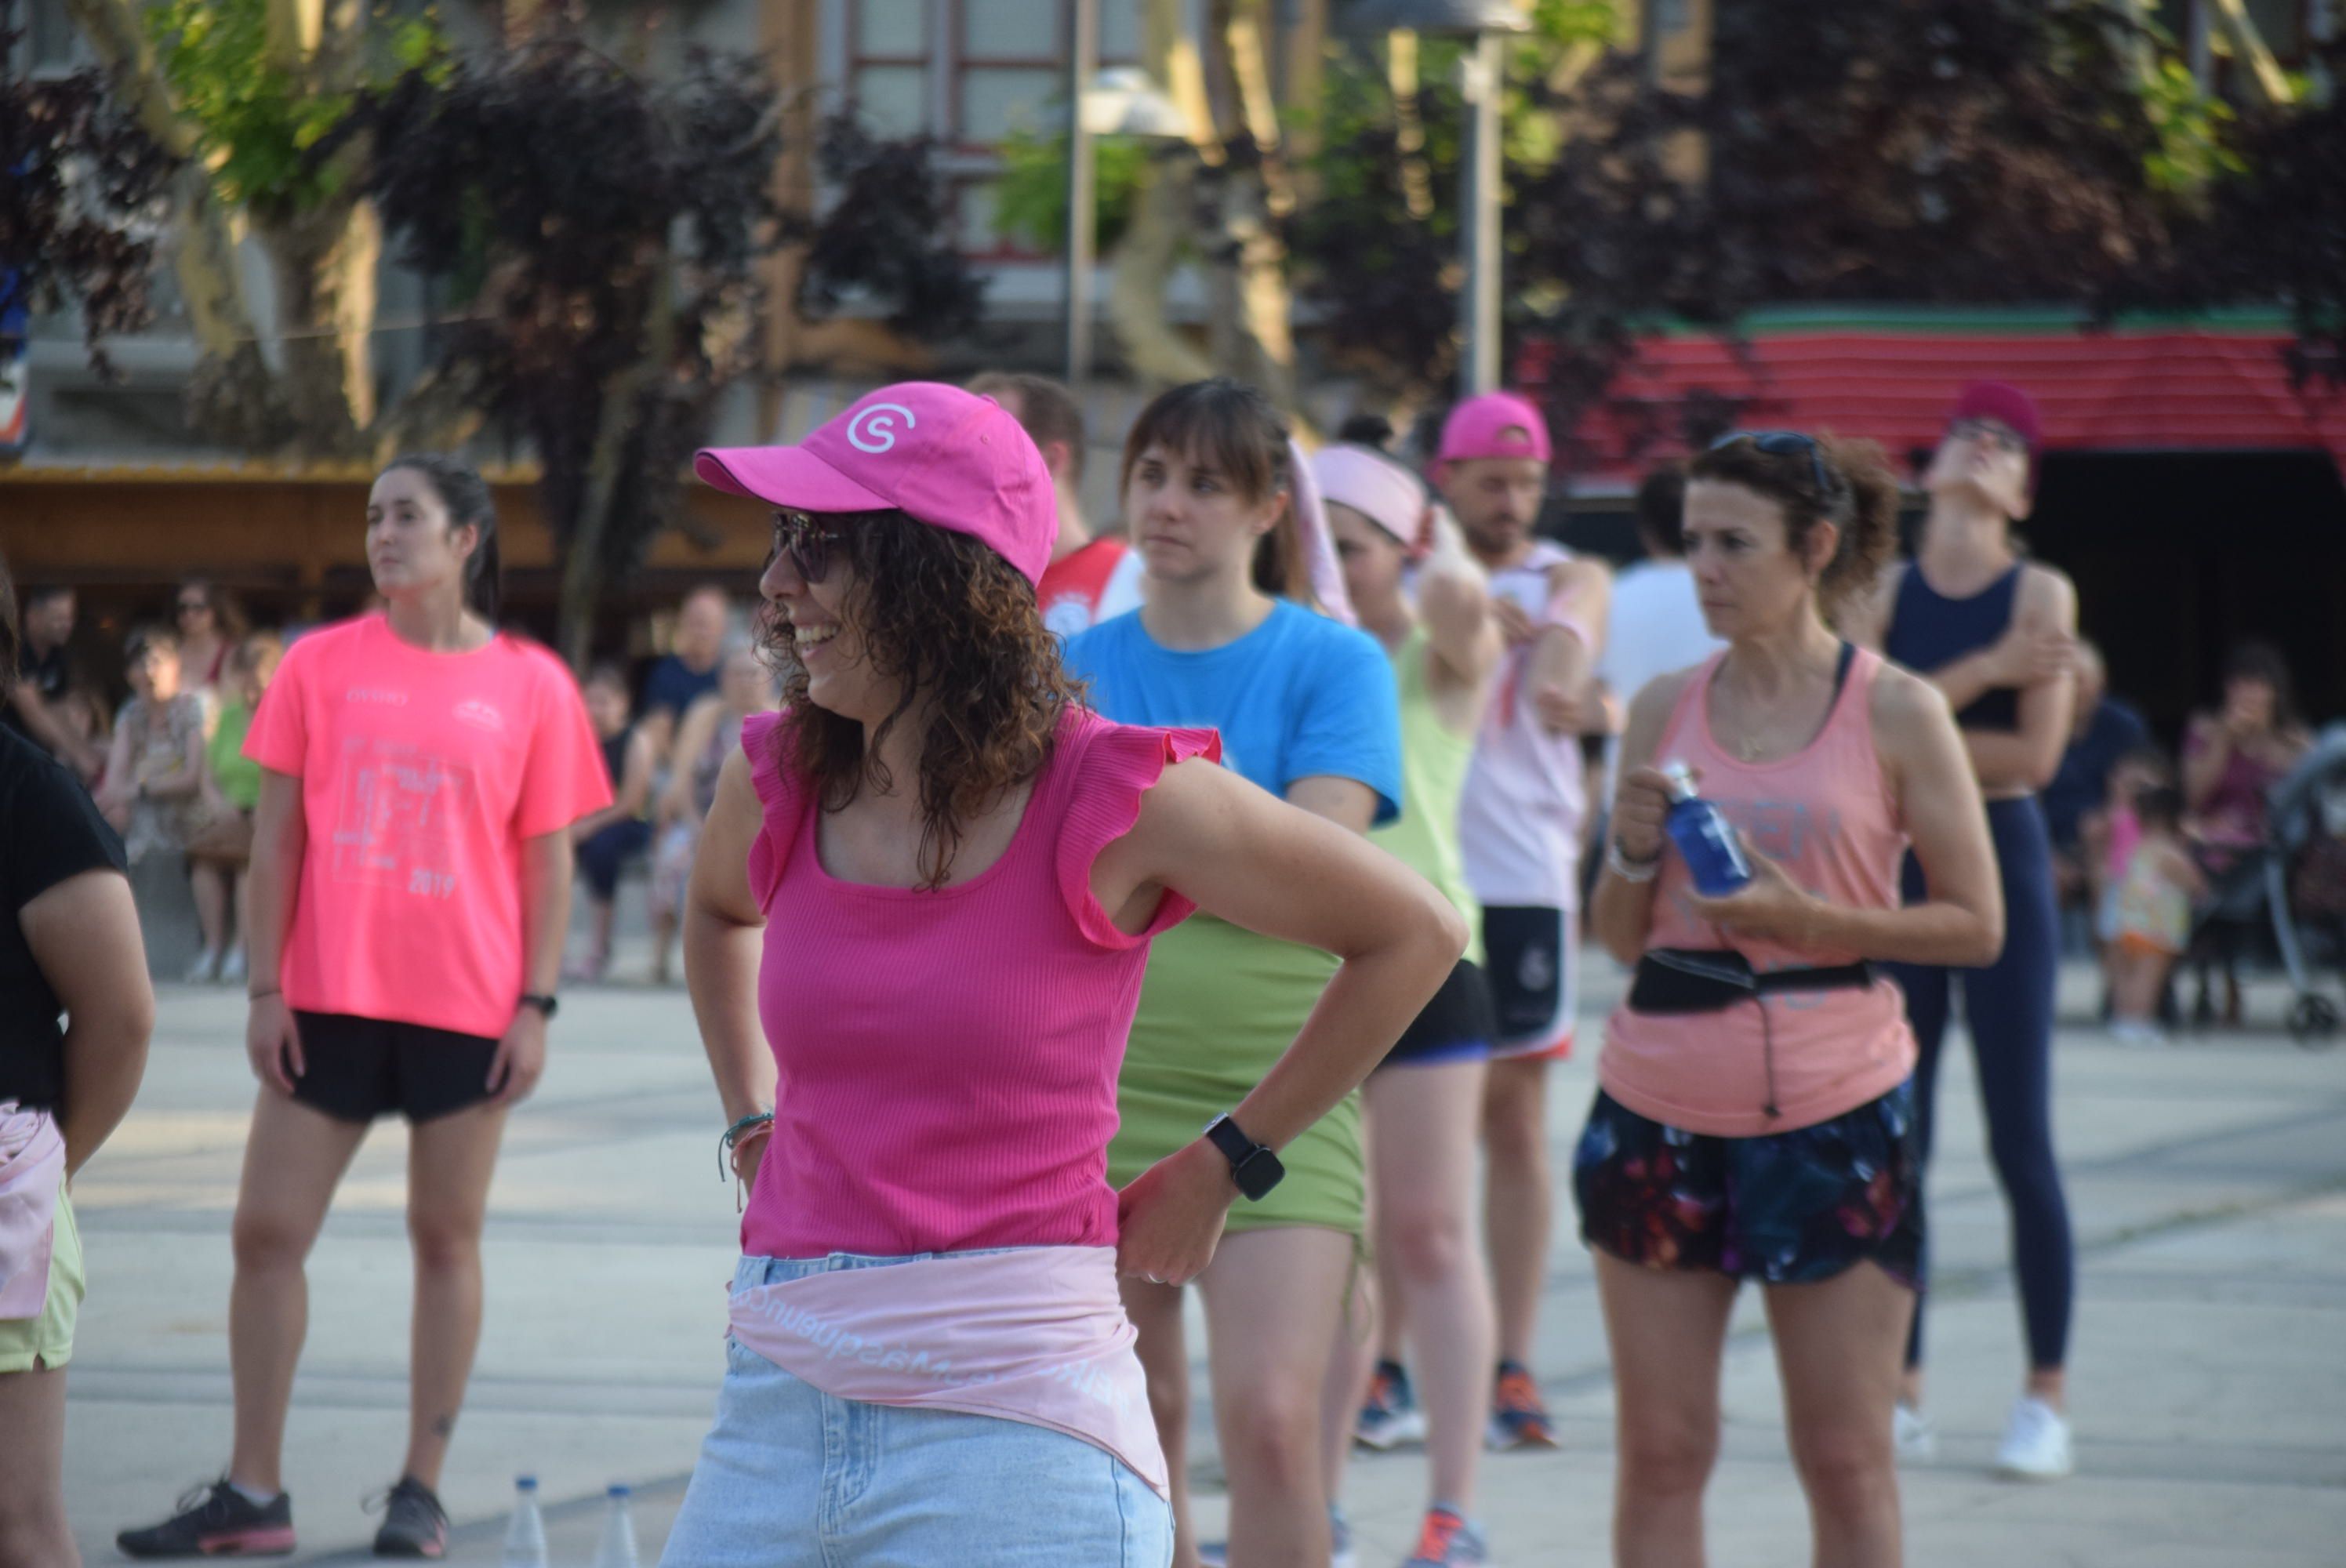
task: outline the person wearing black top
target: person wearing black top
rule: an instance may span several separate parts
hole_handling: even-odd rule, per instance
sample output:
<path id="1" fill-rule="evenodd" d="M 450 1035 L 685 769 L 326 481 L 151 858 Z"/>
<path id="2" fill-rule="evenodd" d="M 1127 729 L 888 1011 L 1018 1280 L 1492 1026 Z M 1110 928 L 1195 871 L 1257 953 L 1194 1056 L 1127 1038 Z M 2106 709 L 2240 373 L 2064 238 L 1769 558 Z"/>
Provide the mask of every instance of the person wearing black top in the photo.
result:
<path id="1" fill-rule="evenodd" d="M 121 843 L 75 777 L 13 727 L 0 727 L 0 1192 L 30 1206 L 34 1223 L 0 1227 L 0 1559 L 71 1565 L 79 1562 L 66 1517 L 62 1473 L 66 1372 L 83 1284 L 79 1241 L 66 1186 L 127 1113 L 142 1074 L 155 1010 Z M 0 669 L 16 669 L 19 647 L 13 587 L 0 565 Z"/>
<path id="2" fill-rule="evenodd" d="M 86 783 L 96 779 L 105 759 L 104 748 L 80 737 L 60 714 L 73 681 L 68 646 L 76 619 L 76 597 L 72 588 L 53 584 L 27 593 L 18 632 L 14 636 L 6 664 L 0 667 L 0 723 L 71 767 Z"/>

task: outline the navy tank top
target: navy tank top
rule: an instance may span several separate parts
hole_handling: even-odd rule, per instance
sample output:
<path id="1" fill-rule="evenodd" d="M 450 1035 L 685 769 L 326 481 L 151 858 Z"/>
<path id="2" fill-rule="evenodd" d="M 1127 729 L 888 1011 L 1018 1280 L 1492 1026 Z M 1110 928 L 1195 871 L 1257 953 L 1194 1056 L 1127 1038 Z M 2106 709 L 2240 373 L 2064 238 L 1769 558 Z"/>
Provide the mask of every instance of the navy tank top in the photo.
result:
<path id="1" fill-rule="evenodd" d="M 2024 565 L 2019 563 L 1978 593 L 1964 598 L 1951 598 L 1933 590 L 1917 566 L 1910 563 L 1902 575 L 1884 642 L 1884 654 L 1895 662 L 1926 677 L 1962 657 L 1996 643 L 2009 627 Z M 1996 731 L 2018 729 L 2018 688 L 2000 687 L 1986 691 L 1954 716 L 1961 728 Z"/>

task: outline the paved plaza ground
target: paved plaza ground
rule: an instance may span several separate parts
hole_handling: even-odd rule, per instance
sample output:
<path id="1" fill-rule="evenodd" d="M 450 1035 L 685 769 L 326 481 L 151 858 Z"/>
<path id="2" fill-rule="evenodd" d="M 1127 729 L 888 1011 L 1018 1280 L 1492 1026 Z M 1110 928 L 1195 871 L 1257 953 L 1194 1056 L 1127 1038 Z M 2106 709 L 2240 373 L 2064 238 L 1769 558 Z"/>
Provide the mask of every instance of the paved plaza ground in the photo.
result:
<path id="1" fill-rule="evenodd" d="M 2346 1051 L 2306 1053 L 2278 1033 L 2279 993 L 2259 984 L 2251 1001 L 2265 1027 L 2199 1036 L 2168 1049 L 2118 1046 L 2086 1025 L 2091 975 L 2068 974 L 2057 1058 L 2058 1131 L 2082 1253 L 2073 1377 L 2079 1473 L 2056 1486 L 1999 1483 L 1985 1470 L 2021 1369 L 2003 1211 L 1984 1160 L 1966 1051 L 1951 1048 L 1931 1214 L 1942 1277 L 1932 1331 L 1941 1458 L 1905 1475 L 1910 1563 L 1922 1565 L 2124 1564 L 2126 1568 L 2312 1568 L 2346 1563 Z M 516 1471 L 543 1478 L 557 1563 L 586 1568 L 607 1481 L 632 1482 L 646 1561 L 654 1559 L 708 1420 L 721 1367 L 724 1294 L 735 1249 L 734 1196 L 716 1166 L 717 1109 L 683 993 L 618 985 L 572 989 L 541 1090 L 513 1119 L 492 1197 L 486 1247 L 488 1323 L 444 1493 L 457 1526 L 455 1561 L 492 1563 Z M 123 1130 L 76 1185 L 91 1279 L 71 1377 L 66 1481 L 72 1518 L 87 1556 L 112 1562 L 115 1530 L 159 1517 L 183 1488 L 220 1471 L 229 1449 L 228 1231 L 253 1088 L 241 1052 L 242 998 L 230 991 L 167 988 L 145 1091 Z M 405 1433 L 409 1265 L 402 1217 L 406 1139 L 387 1122 L 362 1148 L 311 1262 L 311 1331 L 295 1395 L 286 1471 L 308 1562 L 357 1557 L 372 1532 L 360 1500 L 393 1480 Z M 1486 1467 L 1484 1508 L 1499 1564 L 1599 1564 L 1606 1560 L 1612 1400 L 1589 1265 L 1568 1238 L 1554 1256 L 1537 1369 L 1560 1423 L 1562 1451 L 1495 1456 Z M 1727 1362 L 1727 1441 L 1708 1513 L 1718 1563 L 1793 1567 L 1807 1561 L 1805 1513 L 1786 1458 L 1773 1366 L 1755 1301 L 1746 1296 Z M 1407 1453 L 1359 1458 L 1346 1493 L 1367 1568 L 1399 1563 L 1423 1505 L 1423 1460 Z M 1594 953 L 1582 1059 L 1560 1070 L 1551 1126 L 1560 1168 L 1586 1104 L 1596 1026 L 1618 985 Z M 1198 1445 L 1209 1522 L 1220 1512 L 1209 1431 Z"/>

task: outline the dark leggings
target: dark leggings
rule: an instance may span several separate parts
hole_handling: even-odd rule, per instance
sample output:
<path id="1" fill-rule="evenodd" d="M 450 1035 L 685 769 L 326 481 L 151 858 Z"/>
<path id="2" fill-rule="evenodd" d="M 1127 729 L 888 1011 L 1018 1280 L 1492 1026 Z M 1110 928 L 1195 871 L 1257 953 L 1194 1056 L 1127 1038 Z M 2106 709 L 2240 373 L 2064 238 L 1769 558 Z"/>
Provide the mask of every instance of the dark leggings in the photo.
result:
<path id="1" fill-rule="evenodd" d="M 2054 1369 L 2064 1365 L 2072 1312 L 2075 1265 L 2070 1224 L 2053 1145 L 2050 1062 L 2059 932 L 2046 830 L 2038 803 L 2032 798 L 1988 802 L 1988 814 L 2006 909 L 2006 936 L 2002 954 L 1987 968 L 1959 971 L 1893 964 L 1920 1049 L 1917 1071 L 1917 1129 L 1925 1163 L 1933 1134 L 1936 1071 L 1949 1013 L 1951 983 L 1960 980 L 1993 1159 L 2010 1209 L 2014 1264 L 2033 1369 Z M 1904 899 L 1911 904 L 1925 898 L 1924 878 L 1911 854 L 1904 868 Z M 1907 1362 L 1919 1366 L 1922 1355 L 1922 1304 L 1919 1298 Z"/>
<path id="2" fill-rule="evenodd" d="M 625 861 L 644 851 L 649 838 L 649 824 L 639 819 L 626 819 L 602 828 L 576 847 L 576 862 L 593 897 L 600 902 L 612 902 Z"/>

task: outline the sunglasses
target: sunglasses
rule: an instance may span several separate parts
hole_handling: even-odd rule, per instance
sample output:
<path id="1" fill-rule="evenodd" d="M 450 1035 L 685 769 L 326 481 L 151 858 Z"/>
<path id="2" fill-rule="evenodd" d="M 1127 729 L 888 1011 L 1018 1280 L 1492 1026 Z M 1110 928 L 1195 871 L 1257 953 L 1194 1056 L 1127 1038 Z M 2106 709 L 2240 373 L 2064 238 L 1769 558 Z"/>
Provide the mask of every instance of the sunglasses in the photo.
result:
<path id="1" fill-rule="evenodd" d="M 1953 421 L 1948 427 L 1950 435 L 1962 439 L 1984 441 L 2009 453 L 2025 453 L 2028 444 L 2019 434 L 1999 422 L 1980 418 L 1964 418 Z"/>
<path id="2" fill-rule="evenodd" d="M 1814 484 L 1820 496 L 1831 494 L 1833 489 L 1829 470 L 1823 462 L 1820 446 L 1812 437 L 1800 432 L 1774 430 L 1750 433 L 1731 433 L 1712 443 L 1713 451 L 1747 439 L 1760 453 L 1772 456 L 1797 456 L 1805 454 L 1810 462 Z"/>
<path id="3" fill-rule="evenodd" d="M 838 530 L 818 524 L 812 516 L 801 512 L 785 509 L 773 512 L 777 550 L 789 557 L 796 573 L 809 585 L 821 584 L 826 577 L 832 550 L 842 538 Z"/>

